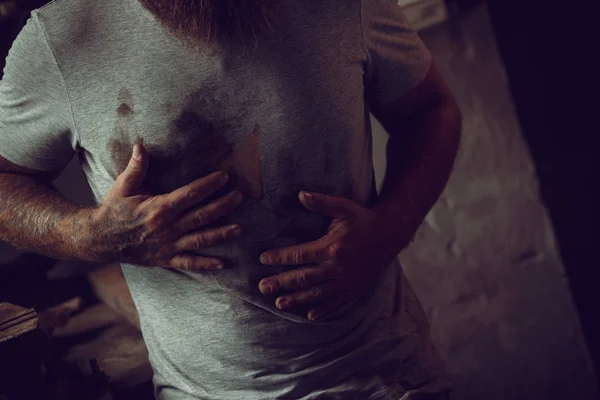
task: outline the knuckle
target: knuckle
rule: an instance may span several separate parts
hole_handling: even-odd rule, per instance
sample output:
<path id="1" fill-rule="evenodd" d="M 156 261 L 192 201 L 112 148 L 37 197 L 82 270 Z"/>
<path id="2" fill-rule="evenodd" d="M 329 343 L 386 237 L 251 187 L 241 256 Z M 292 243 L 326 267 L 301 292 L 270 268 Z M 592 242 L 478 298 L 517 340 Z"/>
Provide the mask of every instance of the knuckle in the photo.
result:
<path id="1" fill-rule="evenodd" d="M 185 199 L 190 200 L 188 201 L 193 201 L 198 198 L 199 198 L 200 194 L 198 190 L 197 189 L 189 188 L 185 193 Z"/>
<path id="2" fill-rule="evenodd" d="M 194 269 L 194 264 L 192 260 L 188 258 L 184 259 L 183 259 L 180 264 L 180 269 L 188 271 L 190 271 Z"/>
<path id="3" fill-rule="evenodd" d="M 199 225 L 203 225 L 207 224 L 208 220 L 208 216 L 206 212 L 204 211 L 197 211 L 195 217 L 195 222 Z"/>
<path id="4" fill-rule="evenodd" d="M 334 243 L 327 247 L 327 256 L 332 259 L 336 259 L 339 255 L 340 254 L 341 246 L 339 243 Z"/>
<path id="5" fill-rule="evenodd" d="M 201 249 L 207 247 L 208 243 L 208 241 L 204 235 L 200 234 L 193 238 L 193 247 L 196 249 Z"/>
<path id="6" fill-rule="evenodd" d="M 292 253 L 292 261 L 296 264 L 303 264 L 305 259 L 305 258 L 303 253 L 299 251 L 296 251 Z"/>
<path id="7" fill-rule="evenodd" d="M 135 240 L 134 238 L 135 245 L 137 248 L 141 248 L 146 245 L 150 241 L 152 236 L 153 236 L 154 232 L 153 230 L 146 227 L 142 228 L 143 229 L 138 230 L 137 235 L 135 235 Z"/>
<path id="8" fill-rule="evenodd" d="M 163 204 L 158 204 L 149 214 L 149 221 L 155 224 L 160 224 L 168 211 L 168 209 L 167 205 Z"/>
<path id="9" fill-rule="evenodd" d="M 297 283 L 300 288 L 303 288 L 309 285 L 309 280 L 308 275 L 304 272 L 298 274 L 296 279 Z"/>
<path id="10" fill-rule="evenodd" d="M 318 287 L 315 287 L 311 289 L 311 296 L 314 298 L 320 298 L 323 296 L 323 292 L 322 288 Z"/>
<path id="11" fill-rule="evenodd" d="M 219 231 L 219 238 L 220 240 L 224 240 L 229 238 L 235 236 L 235 230 L 230 228 L 222 227 Z"/>
<path id="12" fill-rule="evenodd" d="M 325 261 L 329 260 L 329 252 L 327 247 L 324 248 L 316 250 L 314 254 L 317 261 Z"/>

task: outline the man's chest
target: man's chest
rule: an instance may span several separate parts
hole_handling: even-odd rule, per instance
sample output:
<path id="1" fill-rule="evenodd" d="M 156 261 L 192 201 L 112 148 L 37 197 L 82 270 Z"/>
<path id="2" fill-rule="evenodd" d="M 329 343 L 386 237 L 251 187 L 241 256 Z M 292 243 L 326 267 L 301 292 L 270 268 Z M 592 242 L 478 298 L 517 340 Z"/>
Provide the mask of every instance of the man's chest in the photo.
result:
<path id="1" fill-rule="evenodd" d="M 125 169 L 135 142 L 142 141 L 150 156 L 150 168 L 146 185 L 156 193 L 171 191 L 215 170 L 225 170 L 237 177 L 238 186 L 246 196 L 259 199 L 269 192 L 277 192 L 290 183 L 323 179 L 322 174 L 331 172 L 340 155 L 349 140 L 364 130 L 364 115 L 362 67 L 359 59 L 331 59 L 326 56 L 302 58 L 284 51 L 271 55 L 272 59 L 256 57 L 221 59 L 217 57 L 181 57 L 167 49 L 163 52 L 138 53 L 132 60 L 107 62 L 104 66 L 90 68 L 89 73 L 96 76 L 95 81 L 86 81 L 81 90 L 74 91 L 74 116 L 81 146 L 89 157 L 91 179 L 96 172 L 114 178 Z"/>

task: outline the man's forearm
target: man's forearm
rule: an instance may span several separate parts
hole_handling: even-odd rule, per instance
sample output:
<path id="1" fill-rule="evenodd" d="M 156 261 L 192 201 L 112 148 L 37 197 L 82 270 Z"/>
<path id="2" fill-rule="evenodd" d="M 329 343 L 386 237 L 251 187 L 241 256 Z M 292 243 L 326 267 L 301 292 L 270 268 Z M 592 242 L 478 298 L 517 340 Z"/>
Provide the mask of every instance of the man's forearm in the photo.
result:
<path id="1" fill-rule="evenodd" d="M 93 261 L 93 254 L 86 248 L 87 234 L 86 224 L 92 214 L 90 209 L 75 204 L 61 197 L 53 187 L 34 178 L 22 175 L 9 173 L 0 173 L 0 241 L 8 242 L 20 249 L 35 252 L 59 259 L 73 259 Z"/>
<path id="2" fill-rule="evenodd" d="M 378 221 L 379 236 L 388 254 L 397 254 L 410 242 L 423 220 L 442 192 L 450 175 L 460 140 L 461 122 L 460 112 L 453 99 L 448 98 L 414 114 L 400 125 L 400 132 L 390 132 L 390 139 L 387 146 L 387 169 L 382 189 L 375 208 Z"/>

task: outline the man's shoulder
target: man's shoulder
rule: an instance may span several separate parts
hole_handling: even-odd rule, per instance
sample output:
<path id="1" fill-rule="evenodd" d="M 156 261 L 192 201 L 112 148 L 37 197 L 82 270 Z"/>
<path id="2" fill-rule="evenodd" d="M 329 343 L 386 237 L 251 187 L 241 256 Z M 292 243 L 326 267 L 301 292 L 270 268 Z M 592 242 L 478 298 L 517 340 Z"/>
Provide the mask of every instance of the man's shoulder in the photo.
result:
<path id="1" fill-rule="evenodd" d="M 32 16 L 38 19 L 48 39 L 52 44 L 70 46 L 75 45 L 91 38 L 106 28 L 107 22 L 116 15 L 119 15 L 117 8 L 121 8 L 126 1 L 112 0 L 52 0 L 42 7 L 33 11 Z"/>
<path id="2" fill-rule="evenodd" d="M 48 2 L 43 6 L 33 11 L 31 15 L 36 15 L 37 17 L 49 22 L 62 24 L 63 23 L 76 23 L 88 15 L 93 14 L 96 9 L 110 7 L 110 3 L 114 2 L 111 0 L 102 0 L 98 1 L 90 0 L 53 0 Z"/>
<path id="3" fill-rule="evenodd" d="M 91 63 L 98 63 L 102 57 L 112 57 L 119 43 L 135 41 L 136 31 L 141 21 L 145 20 L 144 10 L 137 0 L 53 0 L 42 7 L 32 12 L 32 18 L 36 19 L 60 67 L 72 66 L 75 70 Z"/>

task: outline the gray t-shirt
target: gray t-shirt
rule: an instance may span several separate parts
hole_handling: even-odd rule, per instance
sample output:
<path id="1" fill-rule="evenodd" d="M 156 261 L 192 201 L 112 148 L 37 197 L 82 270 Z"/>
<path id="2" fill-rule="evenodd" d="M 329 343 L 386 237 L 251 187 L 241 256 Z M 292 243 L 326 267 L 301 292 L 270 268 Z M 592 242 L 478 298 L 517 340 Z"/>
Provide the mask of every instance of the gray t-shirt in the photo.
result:
<path id="1" fill-rule="evenodd" d="M 34 13 L 12 47 L 0 87 L 0 155 L 17 164 L 39 170 L 57 170 L 77 154 L 97 201 L 101 202 L 130 157 L 132 145 L 141 138 L 151 155 L 149 176 L 145 183 L 154 192 L 165 193 L 219 168 L 234 172 L 246 202 L 222 223 L 241 223 L 245 232 L 244 238 L 201 253 L 226 258 L 229 268 L 219 272 L 197 273 L 122 265 L 138 311 L 155 374 L 156 395 L 161 399 L 399 399 L 416 391 L 435 392 L 447 389 L 442 364 L 429 341 L 427 321 L 396 263 L 383 272 L 370 297 L 337 317 L 317 323 L 309 322 L 303 313 L 281 312 L 274 307 L 274 298 L 259 294 L 258 281 L 276 271 L 259 263 L 258 256 L 264 250 L 312 240 L 324 235 L 329 219 L 305 210 L 296 199 L 299 189 L 346 197 L 367 207 L 375 201 L 371 148 L 370 107 L 399 99 L 424 78 L 431 63 L 429 54 L 392 0 L 285 0 L 273 34 L 252 42 L 243 52 L 223 49 L 212 54 L 187 47 L 170 34 L 135 0 L 56 0 Z"/>

